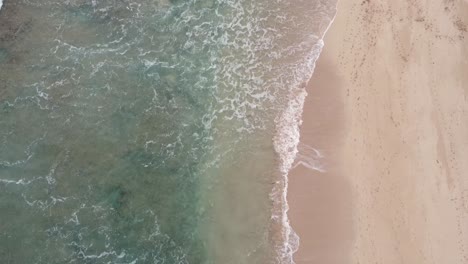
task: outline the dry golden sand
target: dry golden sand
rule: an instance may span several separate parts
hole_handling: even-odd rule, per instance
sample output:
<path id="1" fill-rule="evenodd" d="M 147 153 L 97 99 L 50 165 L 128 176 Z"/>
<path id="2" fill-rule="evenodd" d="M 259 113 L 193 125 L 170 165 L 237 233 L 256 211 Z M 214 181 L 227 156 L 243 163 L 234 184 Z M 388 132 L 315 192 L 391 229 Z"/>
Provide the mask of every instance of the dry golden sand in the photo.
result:
<path id="1" fill-rule="evenodd" d="M 340 0 L 337 16 L 325 39 L 325 47 L 310 86 L 308 104 L 305 110 L 302 141 L 325 151 L 328 173 L 318 173 L 298 167 L 290 175 L 289 201 L 291 208 L 289 213 L 293 227 L 301 236 L 301 247 L 295 257 L 297 263 L 358 263 L 362 264 L 427 263 L 468 264 L 468 18 L 468 0 L 463 0 Z"/>

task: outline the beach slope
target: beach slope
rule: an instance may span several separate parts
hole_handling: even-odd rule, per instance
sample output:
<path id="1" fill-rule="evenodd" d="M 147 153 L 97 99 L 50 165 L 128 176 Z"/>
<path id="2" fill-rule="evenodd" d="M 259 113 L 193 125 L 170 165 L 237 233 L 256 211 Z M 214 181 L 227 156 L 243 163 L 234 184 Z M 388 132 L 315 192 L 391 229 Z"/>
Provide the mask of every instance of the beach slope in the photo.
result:
<path id="1" fill-rule="evenodd" d="M 290 173 L 290 216 L 292 224 L 301 238 L 301 246 L 296 255 L 296 263 L 468 263 L 468 20 L 468 0 L 405 1 L 351 0 L 340 1 L 336 18 L 325 38 L 325 46 L 314 76 L 309 84 L 309 102 L 319 102 L 324 98 L 337 98 L 329 104 L 311 103 L 305 108 L 301 142 L 316 147 L 324 153 L 325 174 L 299 166 Z"/>

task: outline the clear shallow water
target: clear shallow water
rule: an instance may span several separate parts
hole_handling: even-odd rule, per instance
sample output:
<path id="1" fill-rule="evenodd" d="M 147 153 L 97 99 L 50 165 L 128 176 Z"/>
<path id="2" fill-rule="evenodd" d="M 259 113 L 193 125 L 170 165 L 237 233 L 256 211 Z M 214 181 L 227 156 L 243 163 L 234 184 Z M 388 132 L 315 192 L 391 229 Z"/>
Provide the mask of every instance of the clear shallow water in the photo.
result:
<path id="1" fill-rule="evenodd" d="M 110 0 L 41 1 L 19 0 L 5 2 L 0 13 L 0 257 L 4 263 L 285 263 L 290 261 L 289 231 L 285 217 L 284 178 L 295 152 L 296 130 L 304 93 L 303 84 L 309 77 L 322 44 L 319 37 L 330 21 L 335 7 L 325 1 L 293 1 L 289 2 L 198 0 L 142 1 Z"/>

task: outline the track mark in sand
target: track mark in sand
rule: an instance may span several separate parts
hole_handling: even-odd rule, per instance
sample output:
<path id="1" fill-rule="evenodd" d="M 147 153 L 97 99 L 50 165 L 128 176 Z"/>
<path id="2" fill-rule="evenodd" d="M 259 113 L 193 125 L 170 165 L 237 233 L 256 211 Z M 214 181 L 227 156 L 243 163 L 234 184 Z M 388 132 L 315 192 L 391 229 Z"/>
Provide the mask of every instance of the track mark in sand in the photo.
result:
<path id="1" fill-rule="evenodd" d="M 467 208 L 468 198 L 468 189 L 460 191 L 459 196 L 451 199 L 452 202 L 455 202 L 455 208 L 457 216 L 457 234 L 458 232 L 457 241 L 458 249 L 462 254 L 458 257 L 461 259 L 461 263 L 468 263 L 468 250 L 467 246 L 466 235 L 465 236 L 467 226 L 466 225 L 466 216 L 468 212 L 468 206 Z"/>
<path id="2" fill-rule="evenodd" d="M 468 29 L 466 24 L 459 18 L 453 22 L 454 26 L 460 31 L 466 33 L 468 32 Z"/>

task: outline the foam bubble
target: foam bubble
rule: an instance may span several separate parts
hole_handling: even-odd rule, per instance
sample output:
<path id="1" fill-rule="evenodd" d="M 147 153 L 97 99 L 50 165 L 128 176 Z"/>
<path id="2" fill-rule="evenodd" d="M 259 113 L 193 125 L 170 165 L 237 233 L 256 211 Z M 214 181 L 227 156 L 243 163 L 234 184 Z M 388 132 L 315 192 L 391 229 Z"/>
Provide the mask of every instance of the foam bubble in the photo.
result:
<path id="1" fill-rule="evenodd" d="M 3 5 L 3 0 L 0 0 L 0 11 Z"/>

